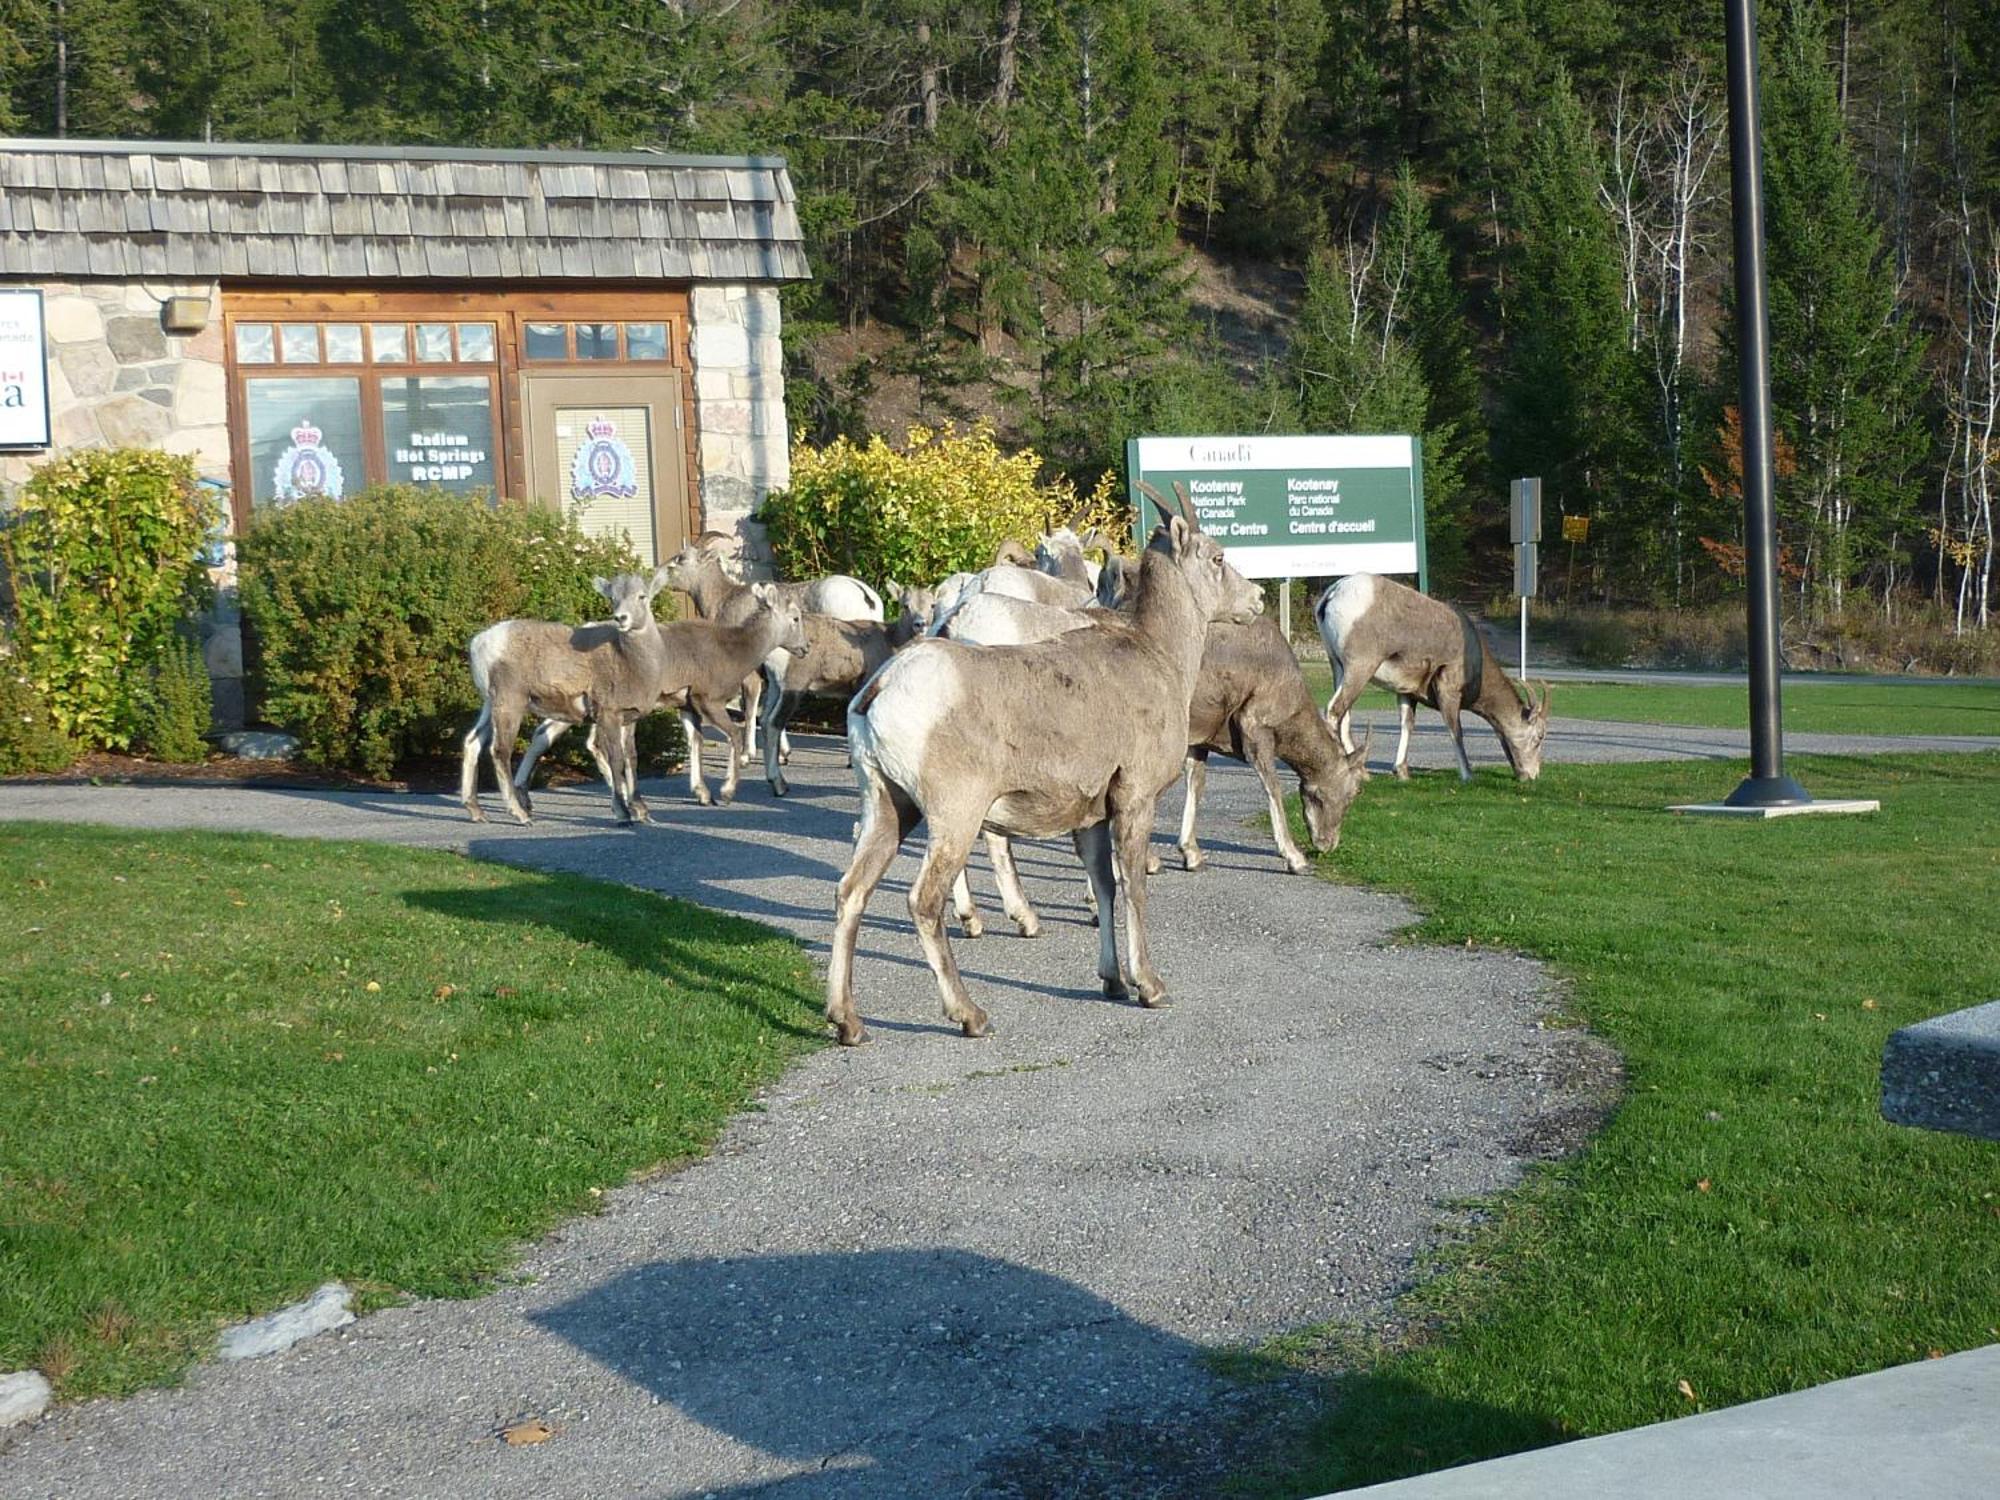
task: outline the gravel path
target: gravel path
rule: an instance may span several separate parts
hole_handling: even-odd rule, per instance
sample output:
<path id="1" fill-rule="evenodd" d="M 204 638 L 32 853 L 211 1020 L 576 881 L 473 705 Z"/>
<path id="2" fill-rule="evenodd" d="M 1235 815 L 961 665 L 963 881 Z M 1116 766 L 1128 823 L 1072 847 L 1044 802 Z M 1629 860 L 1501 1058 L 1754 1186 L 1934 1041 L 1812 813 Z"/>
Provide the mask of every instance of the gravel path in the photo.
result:
<path id="1" fill-rule="evenodd" d="M 1161 1495 L 1205 1492 L 1261 1398 L 1216 1376 L 1201 1355 L 1319 1320 L 1379 1321 L 1447 1202 L 1513 1182 L 1524 1160 L 1574 1143 L 1616 1073 L 1604 1050 L 1576 1032 L 1542 1027 L 1549 984 L 1536 964 L 1500 954 L 1383 946 L 1411 914 L 1398 900 L 1286 875 L 1264 836 L 1244 825 L 1263 809 L 1253 777 L 1217 763 L 1204 824 L 1209 872 L 1162 874 L 1154 889 L 1155 954 L 1178 1004 L 1157 1014 L 1100 999 L 1074 862 L 1065 846 L 1025 846 L 1020 865 L 1047 926 L 1037 942 L 1012 937 L 978 869 L 993 934 L 957 951 L 999 1034 L 973 1043 L 945 1026 L 902 905 L 915 856 L 902 855 L 872 903 L 856 975 L 872 1046 L 815 1054 L 736 1120 L 708 1160 L 606 1195 L 606 1209 L 528 1248 L 517 1276 L 482 1300 L 397 1307 L 267 1361 L 198 1367 L 183 1389 L 60 1409 L 0 1452 L 0 1494 L 11 1496 L 658 1496 Z M 651 788 L 658 827 L 616 830 L 597 787 L 542 793 L 536 828 L 475 827 L 441 797 L 196 788 L 0 786 L 0 815 L 391 840 L 625 881 L 771 922 L 823 953 L 834 883 L 848 854 L 855 798 L 836 743 L 802 738 L 785 804 L 750 782 L 735 808 L 699 810 L 672 787 Z M 1564 759 L 1744 754 L 1725 733 L 1562 722 Z M 496 1434 L 524 1416 L 546 1419 L 557 1435 L 538 1447 L 508 1447 Z M 1445 765 L 1449 747 L 1427 729 L 1414 759 Z"/>

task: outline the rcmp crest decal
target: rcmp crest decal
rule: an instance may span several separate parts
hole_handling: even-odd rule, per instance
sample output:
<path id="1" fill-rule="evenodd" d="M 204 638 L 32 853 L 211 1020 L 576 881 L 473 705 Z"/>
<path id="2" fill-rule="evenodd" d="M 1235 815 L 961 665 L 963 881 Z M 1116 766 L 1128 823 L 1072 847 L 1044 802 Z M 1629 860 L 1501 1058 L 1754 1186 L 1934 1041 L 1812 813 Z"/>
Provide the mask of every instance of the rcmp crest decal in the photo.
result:
<path id="1" fill-rule="evenodd" d="M 279 457 L 274 473 L 275 497 L 280 504 L 315 497 L 340 498 L 343 493 L 344 478 L 337 458 L 323 443 L 323 432 L 308 420 L 291 431 L 292 445 Z"/>
<path id="2" fill-rule="evenodd" d="M 586 427 L 587 439 L 577 450 L 572 463 L 571 494 L 574 499 L 630 498 L 637 494 L 636 464 L 630 449 L 618 436 L 613 422 L 601 416 L 591 420 Z"/>

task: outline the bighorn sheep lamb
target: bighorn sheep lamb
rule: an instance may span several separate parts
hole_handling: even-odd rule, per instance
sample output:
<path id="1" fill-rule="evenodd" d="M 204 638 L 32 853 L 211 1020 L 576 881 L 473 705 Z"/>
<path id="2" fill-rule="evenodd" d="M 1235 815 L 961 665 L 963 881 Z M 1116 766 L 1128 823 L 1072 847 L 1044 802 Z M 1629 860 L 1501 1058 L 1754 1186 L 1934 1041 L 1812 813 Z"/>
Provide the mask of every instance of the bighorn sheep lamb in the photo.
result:
<path id="1" fill-rule="evenodd" d="M 589 721 L 591 752 L 610 789 L 614 810 L 621 822 L 651 820 L 635 791 L 633 724 L 658 704 L 667 651 L 650 606 L 667 579 L 662 569 L 652 575 L 624 574 L 592 582 L 612 606 L 612 621 L 575 626 L 517 618 L 498 622 L 475 635 L 468 647 L 473 682 L 484 700 L 481 712 L 463 742 L 461 799 L 473 821 L 486 821 L 476 793 L 481 752 L 490 756 L 506 807 L 522 825 L 531 821 L 531 803 L 524 790 L 540 753 L 570 726 Z M 517 778 L 511 771 L 514 739 L 528 712 L 543 720 Z"/>
<path id="2" fill-rule="evenodd" d="M 666 564 L 670 586 L 689 595 L 698 617 L 726 624 L 742 623 L 754 611 L 749 585 L 729 574 L 722 560 L 740 549 L 741 539 L 731 533 L 708 531 L 686 542 Z M 848 575 L 831 575 L 817 580 L 774 584 L 780 595 L 796 596 L 806 611 L 839 619 L 881 622 L 886 618 L 883 601 L 872 587 Z M 762 677 L 754 671 L 742 686 L 745 724 L 748 728 L 750 752 L 756 751 Z"/>
<path id="3" fill-rule="evenodd" d="M 1462 611 L 1385 577 L 1358 573 L 1334 583 L 1316 602 L 1313 611 L 1335 675 L 1335 691 L 1325 710 L 1345 749 L 1352 750 L 1350 709 L 1372 679 L 1398 694 L 1399 736 L 1393 768 L 1398 779 L 1408 779 L 1408 750 L 1418 701 L 1439 710 L 1452 737 L 1462 780 L 1473 774 L 1463 741 L 1460 714 L 1469 711 L 1487 720 L 1497 734 L 1515 775 L 1526 782 L 1538 778 L 1548 721 L 1548 687 L 1543 683 L 1538 702 L 1511 680 L 1484 647 L 1477 625 Z"/>
<path id="4" fill-rule="evenodd" d="M 1187 749 L 1187 705 L 1195 690 L 1205 626 L 1214 619 L 1247 619 L 1261 609 L 1261 593 L 1229 566 L 1218 544 L 1202 534 L 1184 492 L 1177 511 L 1153 494 L 1165 522 L 1148 547 L 1129 619 L 1108 615 L 1053 642 L 991 649 L 927 636 L 896 655 L 876 673 L 849 706 L 849 738 L 861 795 L 862 821 L 850 867 L 839 883 L 826 1012 L 842 1044 L 858 1044 L 865 1036 L 851 990 L 856 939 L 868 898 L 917 822 L 930 824 L 926 853 L 907 898 L 918 935 L 939 986 L 946 1016 L 971 1037 L 985 1033 L 989 1017 L 967 995 L 945 935 L 942 909 L 981 827 L 1024 838 L 1073 832 L 1103 910 L 1097 970 L 1107 994 L 1160 1006 L 1167 994 L 1147 947 L 1145 854 L 1159 791 L 1175 778 Z M 1115 841 L 1126 872 L 1126 920 L 1131 987 L 1114 938 L 1112 852 Z"/>
<path id="5" fill-rule="evenodd" d="M 887 586 L 900 605 L 899 617 L 888 625 L 836 619 L 811 613 L 804 617 L 808 649 L 800 655 L 777 654 L 764 665 L 763 749 L 766 777 L 775 796 L 786 796 L 790 790 L 778 762 L 785 728 L 803 697 L 817 695 L 850 698 L 874 671 L 896 651 L 925 632 L 932 603 L 929 589 L 903 588 L 890 579 Z"/>

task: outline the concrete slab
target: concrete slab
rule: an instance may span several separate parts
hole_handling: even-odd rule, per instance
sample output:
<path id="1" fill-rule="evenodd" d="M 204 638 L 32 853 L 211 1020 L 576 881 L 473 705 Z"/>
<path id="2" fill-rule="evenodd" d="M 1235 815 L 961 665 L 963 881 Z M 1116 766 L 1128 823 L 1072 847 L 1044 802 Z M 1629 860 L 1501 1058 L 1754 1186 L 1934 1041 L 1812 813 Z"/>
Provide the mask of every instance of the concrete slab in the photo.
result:
<path id="1" fill-rule="evenodd" d="M 1880 811 L 1880 802 L 1876 799 L 1820 799 L 1807 803 L 1773 806 L 1734 806 L 1722 802 L 1670 805 L 1667 810 L 1681 814 L 1757 819 L 1761 820 L 1797 816 L 1859 814 Z"/>
<path id="2" fill-rule="evenodd" d="M 1896 1500 L 1989 1500 L 2000 1491 L 2000 1344 L 1944 1358 L 1924 1361 L 1736 1407 L 1345 1493 L 1394 1500 L 1647 1500 Z"/>
<path id="3" fill-rule="evenodd" d="M 1932 1018 L 1895 1031 L 1885 1045 L 1882 1067 L 1882 1115 L 1893 1123 L 2000 1140 L 2000 999 L 1978 1006 Z"/>

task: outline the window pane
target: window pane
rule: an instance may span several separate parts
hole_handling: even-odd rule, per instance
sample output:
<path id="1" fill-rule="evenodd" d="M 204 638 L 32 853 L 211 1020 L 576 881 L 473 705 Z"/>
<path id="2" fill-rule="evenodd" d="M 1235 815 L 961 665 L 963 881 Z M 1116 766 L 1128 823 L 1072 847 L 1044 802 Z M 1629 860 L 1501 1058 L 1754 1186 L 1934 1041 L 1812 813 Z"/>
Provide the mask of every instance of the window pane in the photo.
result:
<path id="1" fill-rule="evenodd" d="M 659 323 L 627 323 L 625 327 L 626 357 L 631 360 L 664 360 L 668 357 L 666 325 Z"/>
<path id="2" fill-rule="evenodd" d="M 317 494 L 337 498 L 364 485 L 359 379 L 350 377 L 246 379 L 245 383 L 253 505 L 285 504 Z"/>
<path id="3" fill-rule="evenodd" d="M 370 337 L 373 359 L 379 363 L 403 363 L 408 361 L 407 326 L 400 324 L 375 324 L 370 326 Z"/>
<path id="4" fill-rule="evenodd" d="M 485 323 L 463 323 L 457 325 L 458 355 L 461 362 L 484 363 L 494 360 L 494 325 Z"/>
<path id="5" fill-rule="evenodd" d="M 280 324 L 280 346 L 284 362 L 312 364 L 320 361 L 318 329 L 316 324 Z"/>
<path id="6" fill-rule="evenodd" d="M 451 328 L 449 324 L 418 324 L 416 329 L 417 345 L 417 358 L 419 362 L 452 362 Z"/>
<path id="7" fill-rule="evenodd" d="M 575 327 L 576 359 L 617 359 L 618 353 L 617 324 L 577 323 Z"/>
<path id="8" fill-rule="evenodd" d="M 495 479 L 491 449 L 493 430 L 490 381 L 486 376 L 389 376 L 381 381 L 383 436 L 391 481 L 435 484 L 448 490 L 494 489 Z"/>
<path id="9" fill-rule="evenodd" d="M 330 324 L 324 326 L 325 354 L 326 362 L 333 364 L 357 364 L 362 362 L 362 341 L 360 324 Z"/>
<path id="10" fill-rule="evenodd" d="M 241 363 L 269 363 L 275 360 L 274 331 L 271 324 L 240 324 L 235 326 L 236 358 Z"/>
<path id="11" fill-rule="evenodd" d="M 525 356 L 531 359 L 563 359 L 567 357 L 567 343 L 564 323 L 528 323 L 525 330 Z"/>

